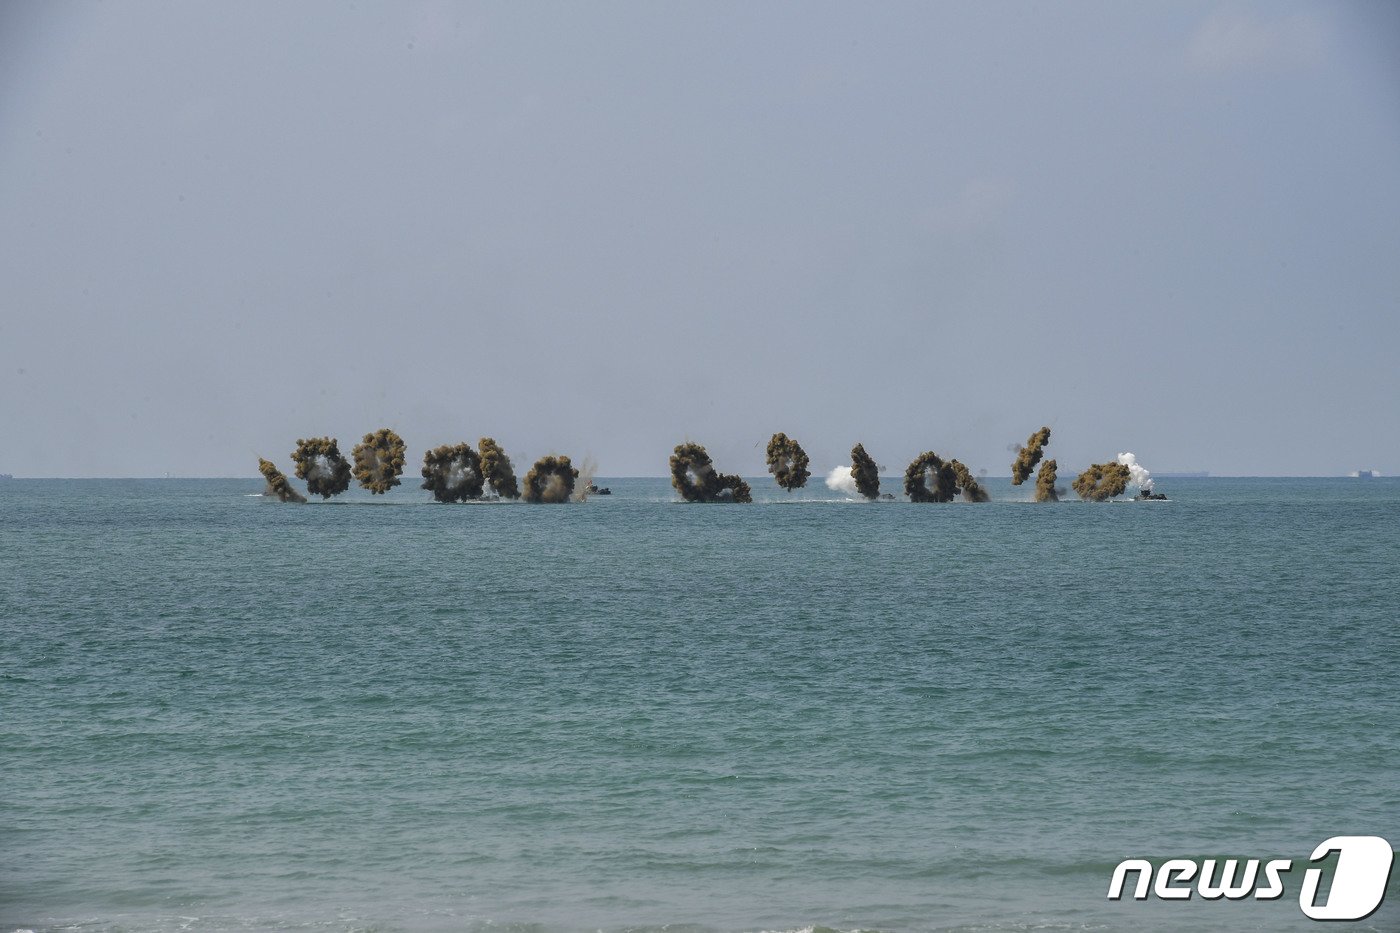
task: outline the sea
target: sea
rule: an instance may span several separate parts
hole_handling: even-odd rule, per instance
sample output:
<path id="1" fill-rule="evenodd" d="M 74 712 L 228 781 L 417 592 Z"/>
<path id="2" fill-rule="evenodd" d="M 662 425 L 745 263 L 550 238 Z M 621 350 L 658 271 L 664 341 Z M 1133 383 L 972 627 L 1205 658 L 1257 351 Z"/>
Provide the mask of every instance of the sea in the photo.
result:
<path id="1" fill-rule="evenodd" d="M 1031 503 L 1031 487 L 989 479 L 990 504 L 854 501 L 818 481 L 790 494 L 759 476 L 753 505 L 681 503 L 665 478 L 599 478 L 613 493 L 570 504 L 434 504 L 413 480 L 379 498 L 360 492 L 292 506 L 261 497 L 262 479 L 0 481 L 0 931 L 463 930 L 479 933 L 1094 930 L 1308 930 L 1298 893 L 1313 850 L 1336 835 L 1400 836 L 1400 479 L 1190 478 L 1159 481 L 1168 501 Z M 1279 899 L 1108 899 L 1114 866 L 1126 859 L 1291 859 Z M 1347 930 L 1400 930 L 1400 869 L 1380 910 Z M 1317 862 L 1325 893 L 1337 863 Z"/>

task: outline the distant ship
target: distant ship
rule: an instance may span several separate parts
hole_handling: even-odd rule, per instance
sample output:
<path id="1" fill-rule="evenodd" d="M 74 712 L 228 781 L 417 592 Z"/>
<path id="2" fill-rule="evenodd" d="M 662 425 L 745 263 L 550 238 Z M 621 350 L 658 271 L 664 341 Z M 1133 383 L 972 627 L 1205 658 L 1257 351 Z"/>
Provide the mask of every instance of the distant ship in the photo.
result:
<path id="1" fill-rule="evenodd" d="M 1353 474 L 1356 478 L 1367 479 L 1375 478 L 1375 471 L 1371 470 L 1358 470 Z"/>

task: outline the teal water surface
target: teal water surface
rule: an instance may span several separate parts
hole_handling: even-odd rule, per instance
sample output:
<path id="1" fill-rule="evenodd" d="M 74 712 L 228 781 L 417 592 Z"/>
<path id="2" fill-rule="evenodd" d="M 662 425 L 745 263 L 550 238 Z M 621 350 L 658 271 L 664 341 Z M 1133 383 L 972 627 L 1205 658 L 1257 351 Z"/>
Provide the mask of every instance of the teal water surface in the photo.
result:
<path id="1" fill-rule="evenodd" d="M 821 488 L 785 494 L 761 477 L 753 506 L 679 504 L 664 479 L 606 480 L 615 495 L 572 505 L 431 505 L 417 488 L 289 507 L 258 497 L 259 480 L 0 481 L 0 924 L 5 929 L 637 930 L 1306 929 L 1293 876 L 1283 899 L 1267 903 L 1107 901 L 1111 868 L 1127 857 L 1281 857 L 1304 861 L 1318 842 L 1341 833 L 1400 837 L 1400 480 L 1189 479 L 1161 483 L 1171 501 L 1036 505 L 1006 480 L 991 480 L 989 505 L 850 502 Z M 1400 927 L 1395 878 L 1386 905 L 1358 929 Z"/>

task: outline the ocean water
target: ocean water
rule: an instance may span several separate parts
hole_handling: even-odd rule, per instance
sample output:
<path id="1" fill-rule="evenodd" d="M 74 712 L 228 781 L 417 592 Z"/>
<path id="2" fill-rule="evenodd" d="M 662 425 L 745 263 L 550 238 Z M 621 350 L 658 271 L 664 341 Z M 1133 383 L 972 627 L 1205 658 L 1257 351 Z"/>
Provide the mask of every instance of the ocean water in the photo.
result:
<path id="1" fill-rule="evenodd" d="M 762 477 L 752 506 L 683 505 L 662 479 L 604 479 L 615 495 L 566 506 L 432 505 L 418 488 L 289 507 L 257 497 L 261 480 L 0 481 L 0 928 L 43 930 L 431 930 L 574 931 L 1309 929 L 1296 901 L 1301 868 L 1315 845 L 1336 834 L 1400 835 L 1400 480 L 1190 478 L 1159 483 L 1171 502 L 1034 505 L 1006 480 L 991 480 L 989 505 L 850 502 L 818 486 L 789 496 Z M 1109 902 L 1112 866 L 1128 857 L 1292 857 L 1286 896 L 1276 902 Z M 1400 928 L 1396 871 L 1385 905 L 1353 930 Z"/>

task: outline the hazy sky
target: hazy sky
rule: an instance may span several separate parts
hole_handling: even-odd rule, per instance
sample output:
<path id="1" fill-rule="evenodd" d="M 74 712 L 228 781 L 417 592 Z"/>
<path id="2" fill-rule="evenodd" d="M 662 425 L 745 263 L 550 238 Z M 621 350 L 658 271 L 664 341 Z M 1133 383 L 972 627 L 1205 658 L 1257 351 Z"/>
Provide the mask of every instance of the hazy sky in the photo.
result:
<path id="1" fill-rule="evenodd" d="M 662 474 L 676 442 L 702 442 L 724 470 L 761 475 L 764 443 L 778 429 L 798 438 L 825 472 L 859 439 L 891 471 L 929 448 L 1000 476 L 1010 472 L 1007 446 L 1049 423 L 1062 474 L 1130 449 L 1151 469 L 1254 474 L 1337 474 L 1364 467 L 1400 474 L 1400 9 L 1389 3 L 247 3 L 5 3 L 0 27 L 0 471 L 29 476 L 255 475 L 259 454 L 286 468 L 297 437 L 331 433 L 347 448 L 363 433 L 387 424 L 406 437 L 413 476 L 424 447 L 494 434 L 520 464 L 552 451 L 596 458 L 601 475 Z"/>

